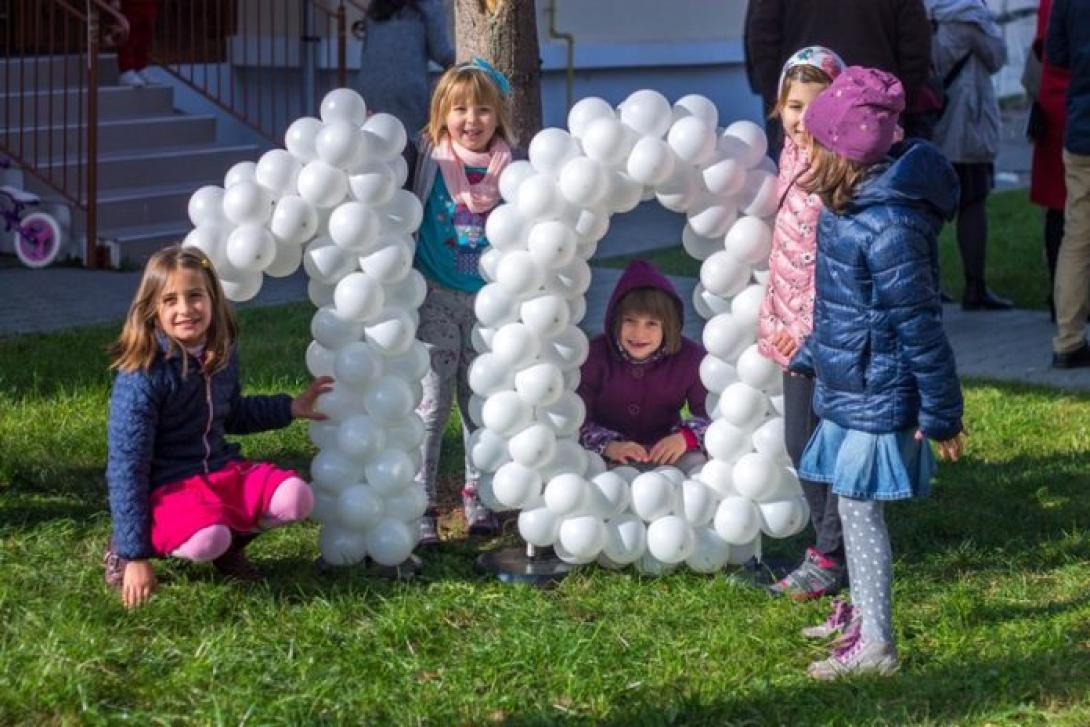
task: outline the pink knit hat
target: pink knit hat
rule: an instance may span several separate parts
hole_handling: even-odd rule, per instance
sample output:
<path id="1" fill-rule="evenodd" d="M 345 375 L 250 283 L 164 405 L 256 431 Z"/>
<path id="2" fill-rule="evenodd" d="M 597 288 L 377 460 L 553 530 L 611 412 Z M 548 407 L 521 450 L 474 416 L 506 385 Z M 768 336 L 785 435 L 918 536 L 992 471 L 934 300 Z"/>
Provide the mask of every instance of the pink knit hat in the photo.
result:
<path id="1" fill-rule="evenodd" d="M 807 108 L 803 117 L 806 130 L 822 145 L 838 155 L 863 164 L 871 164 L 882 159 L 894 142 L 899 114 L 904 110 L 905 102 L 902 84 L 895 76 L 881 70 L 849 65 Z"/>

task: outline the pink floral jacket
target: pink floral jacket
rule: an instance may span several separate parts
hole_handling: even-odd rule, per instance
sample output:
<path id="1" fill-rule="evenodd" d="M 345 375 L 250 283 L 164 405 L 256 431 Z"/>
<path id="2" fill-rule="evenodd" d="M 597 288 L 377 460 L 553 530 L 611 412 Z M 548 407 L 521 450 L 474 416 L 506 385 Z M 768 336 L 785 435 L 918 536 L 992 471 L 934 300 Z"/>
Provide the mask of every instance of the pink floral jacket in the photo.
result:
<path id="1" fill-rule="evenodd" d="M 786 330 L 800 346 L 813 329 L 814 280 L 818 220 L 823 204 L 817 195 L 807 193 L 798 183 L 800 176 L 809 168 L 809 154 L 795 145 L 791 138 L 786 138 L 780 158 L 778 182 L 779 197 L 782 201 L 775 220 L 769 264 L 770 274 L 758 321 L 758 351 L 785 370 L 790 362 L 772 346 L 772 339 L 781 331 Z"/>

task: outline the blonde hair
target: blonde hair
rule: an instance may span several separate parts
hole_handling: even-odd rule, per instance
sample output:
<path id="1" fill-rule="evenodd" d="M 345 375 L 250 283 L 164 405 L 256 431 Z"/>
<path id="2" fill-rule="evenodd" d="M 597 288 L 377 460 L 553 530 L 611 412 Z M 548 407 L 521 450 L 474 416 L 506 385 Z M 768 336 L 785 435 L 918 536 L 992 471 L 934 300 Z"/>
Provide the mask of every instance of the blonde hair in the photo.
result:
<path id="1" fill-rule="evenodd" d="M 840 213 L 846 209 L 854 196 L 856 187 L 866 173 L 868 166 L 842 157 L 827 149 L 814 138 L 813 142 L 810 168 L 805 178 L 800 180 L 800 184 L 807 192 L 819 195 L 825 206 L 835 212 Z"/>
<path id="2" fill-rule="evenodd" d="M 184 270 L 198 272 L 203 280 L 211 303 L 211 321 L 207 332 L 205 347 L 206 355 L 204 369 L 210 373 L 218 371 L 227 365 L 231 346 L 237 337 L 237 324 L 209 258 L 198 248 L 173 245 L 156 252 L 148 261 L 138 289 L 130 307 L 120 335 L 108 350 L 112 359 L 111 368 L 126 372 L 149 369 L 155 360 L 160 348 L 157 338 L 159 309 L 163 290 L 174 273 Z M 168 356 L 181 351 L 181 347 L 175 339 L 170 339 Z"/>
<path id="3" fill-rule="evenodd" d="M 446 117 L 455 103 L 460 102 L 491 107 L 495 112 L 497 120 L 496 133 L 512 146 L 516 143 L 507 102 L 502 92 L 483 69 L 467 64 L 451 67 L 440 77 L 431 98 L 428 123 L 425 129 L 425 134 L 432 144 L 438 145 L 446 132 Z"/>
<path id="4" fill-rule="evenodd" d="M 624 317 L 630 315 L 642 315 L 658 320 L 661 324 L 663 336 L 662 349 L 665 354 L 675 354 L 681 347 L 681 315 L 677 301 L 664 291 L 653 287 L 640 287 L 629 291 L 618 301 L 612 324 L 612 335 L 614 339 L 619 337 Z"/>
<path id="5" fill-rule="evenodd" d="M 812 83 L 820 83 L 827 87 L 833 82 L 830 76 L 824 71 L 814 66 L 803 63 L 793 66 L 786 72 L 780 86 L 777 102 L 769 114 L 769 118 L 779 118 L 787 102 L 791 82 Z"/>

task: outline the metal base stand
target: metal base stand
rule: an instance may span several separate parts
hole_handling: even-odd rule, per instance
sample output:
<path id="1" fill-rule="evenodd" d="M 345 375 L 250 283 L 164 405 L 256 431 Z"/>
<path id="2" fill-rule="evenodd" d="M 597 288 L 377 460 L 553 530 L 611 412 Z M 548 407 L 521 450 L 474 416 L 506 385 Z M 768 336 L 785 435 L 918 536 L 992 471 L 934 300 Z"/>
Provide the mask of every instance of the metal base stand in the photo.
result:
<path id="1" fill-rule="evenodd" d="M 377 563 L 368 557 L 361 563 L 354 566 L 335 566 L 327 562 L 321 557 L 316 560 L 315 567 L 319 574 L 328 573 L 340 568 L 362 567 L 366 575 L 389 580 L 406 581 L 414 579 L 423 568 L 423 560 L 412 553 L 404 562 L 395 566 L 384 566 Z"/>
<path id="2" fill-rule="evenodd" d="M 755 556 L 747 560 L 738 570 L 728 574 L 726 578 L 735 583 L 764 590 L 781 579 L 792 570 L 794 562 L 781 558 L 759 558 Z"/>
<path id="3" fill-rule="evenodd" d="M 566 563 L 558 558 L 551 548 L 539 548 L 527 543 L 525 549 L 516 547 L 482 553 L 475 562 L 475 568 L 478 572 L 494 576 L 504 583 L 520 583 L 540 587 L 546 587 L 554 585 L 565 578 L 576 566 Z"/>

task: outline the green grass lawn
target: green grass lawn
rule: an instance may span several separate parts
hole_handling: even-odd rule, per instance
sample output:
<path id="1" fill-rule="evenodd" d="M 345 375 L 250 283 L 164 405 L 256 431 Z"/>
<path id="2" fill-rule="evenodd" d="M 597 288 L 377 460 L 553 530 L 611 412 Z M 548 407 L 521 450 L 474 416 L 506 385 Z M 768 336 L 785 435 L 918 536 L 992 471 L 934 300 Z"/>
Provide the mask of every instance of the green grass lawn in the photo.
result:
<path id="1" fill-rule="evenodd" d="M 310 525 L 268 534 L 251 550 L 269 584 L 246 588 L 219 581 L 207 567 L 160 564 L 163 586 L 147 608 L 128 614 L 104 587 L 99 559 L 109 530 L 103 475 L 106 405 L 110 381 L 102 352 L 112 329 L 94 328 L 0 341 L 0 723 L 94 723 L 127 719 L 140 723 L 532 723 L 563 722 L 751 724 L 1090 724 L 1090 507 L 1090 397 L 978 382 L 967 386 L 967 422 L 972 435 L 967 458 L 941 470 L 932 499 L 890 507 L 896 563 L 896 623 L 904 669 L 893 679 L 817 685 L 804 676 L 806 664 L 822 654 L 796 636 L 798 628 L 824 618 L 824 605 L 775 601 L 730 579 L 681 573 L 657 579 L 587 568 L 548 591 L 505 586 L 476 575 L 471 564 L 477 551 L 515 541 L 453 541 L 443 547 L 415 582 L 393 583 L 367 577 L 356 568 L 319 576 L 314 569 L 317 529 Z M 243 362 L 251 392 L 302 388 L 308 306 L 295 305 L 243 313 Z M 305 468 L 312 452 L 301 424 L 245 440 L 247 454 Z M 456 479 L 462 448 L 452 425 L 446 444 L 448 479 Z M 796 556 L 807 542 L 802 537 L 765 546 L 772 553 Z"/>
<path id="2" fill-rule="evenodd" d="M 1030 204 L 1025 189 L 992 194 L 988 199 L 989 235 L 987 265 L 988 284 L 992 290 L 1013 300 L 1018 308 L 1045 309 L 1049 289 L 1049 279 L 1043 252 L 1043 214 L 1040 208 Z M 694 259 L 680 246 L 648 253 L 595 260 L 595 264 L 610 267 L 624 267 L 632 259 L 639 257 L 652 261 L 667 274 L 699 278 L 700 261 Z M 940 264 L 943 289 L 959 301 L 963 285 L 963 273 L 954 234 L 954 226 L 950 224 L 943 229 L 940 241 Z"/>

